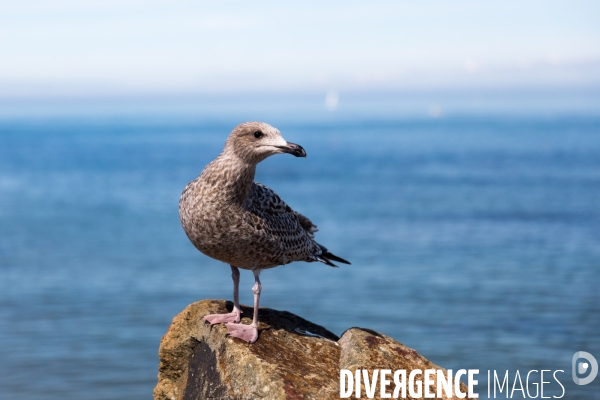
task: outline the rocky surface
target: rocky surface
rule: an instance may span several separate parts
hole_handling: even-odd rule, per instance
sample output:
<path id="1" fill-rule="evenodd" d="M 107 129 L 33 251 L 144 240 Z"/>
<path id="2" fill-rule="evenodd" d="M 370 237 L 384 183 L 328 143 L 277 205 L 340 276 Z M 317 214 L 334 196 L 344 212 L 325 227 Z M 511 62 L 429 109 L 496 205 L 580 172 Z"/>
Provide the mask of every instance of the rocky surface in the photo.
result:
<path id="1" fill-rule="evenodd" d="M 205 314 L 230 312 L 232 308 L 232 302 L 205 300 L 190 305 L 175 317 L 168 331 L 161 341 L 159 352 L 160 361 L 158 383 L 154 390 L 154 399 L 159 400 L 233 399 L 340 399 L 340 369 L 347 369 L 353 372 L 357 369 L 388 369 L 392 370 L 405 369 L 408 375 L 414 369 L 442 369 L 421 356 L 415 351 L 384 335 L 367 329 L 350 328 L 340 338 L 323 328 L 288 312 L 261 308 L 259 316 L 259 339 L 255 344 L 249 344 L 234 338 L 227 337 L 227 328 L 222 324 L 207 327 L 201 319 Z M 242 306 L 243 315 L 252 316 L 252 308 Z M 361 398 L 367 398 L 362 381 Z M 379 384 L 374 397 L 380 399 Z M 241 322 L 249 324 L 251 319 L 244 317 Z M 388 393 L 393 393 L 394 383 L 389 386 Z M 467 392 L 466 385 L 461 384 L 462 392 Z"/>

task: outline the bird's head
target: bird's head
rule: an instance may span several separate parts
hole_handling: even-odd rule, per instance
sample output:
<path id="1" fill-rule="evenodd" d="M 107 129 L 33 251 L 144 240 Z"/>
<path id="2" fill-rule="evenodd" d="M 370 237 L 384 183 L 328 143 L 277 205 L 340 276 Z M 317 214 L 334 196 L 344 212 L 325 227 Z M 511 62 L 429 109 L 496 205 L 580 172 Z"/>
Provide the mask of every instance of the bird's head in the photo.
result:
<path id="1" fill-rule="evenodd" d="M 296 144 L 288 142 L 281 136 L 279 130 L 266 123 L 258 122 L 246 122 L 235 127 L 229 136 L 225 145 L 225 151 L 233 153 L 240 158 L 249 163 L 256 164 L 262 161 L 272 155 L 280 153 L 288 153 L 298 157 L 306 157 L 306 152 L 302 147 Z"/>

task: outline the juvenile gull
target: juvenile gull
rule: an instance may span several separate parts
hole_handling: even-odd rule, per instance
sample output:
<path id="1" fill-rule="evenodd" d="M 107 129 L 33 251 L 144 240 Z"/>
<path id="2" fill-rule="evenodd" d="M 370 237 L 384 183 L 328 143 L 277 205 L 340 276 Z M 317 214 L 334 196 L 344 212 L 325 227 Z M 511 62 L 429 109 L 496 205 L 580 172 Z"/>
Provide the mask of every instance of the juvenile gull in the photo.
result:
<path id="1" fill-rule="evenodd" d="M 220 155 L 204 168 L 200 176 L 188 184 L 182 193 L 179 205 L 179 212 L 182 225 L 188 237 L 197 249 L 206 255 L 231 265 L 234 288 L 234 306 L 231 313 L 206 315 L 203 319 L 211 324 L 226 323 L 230 335 L 252 343 L 258 339 L 258 312 L 261 287 L 259 276 L 262 270 L 298 261 L 319 261 L 334 267 L 333 261 L 349 264 L 347 261 L 332 254 L 323 246 L 314 241 L 314 234 L 318 229 L 308 218 L 290 208 L 274 191 L 263 185 L 253 181 L 257 164 L 273 154 L 288 153 L 298 157 L 306 157 L 306 152 L 301 146 L 285 141 L 277 129 L 265 123 L 257 122 L 246 122 L 235 127 L 229 136 Z M 251 325 L 240 324 L 241 310 L 239 304 L 239 268 L 252 270 L 256 282 L 252 288 L 254 295 L 254 313 Z"/>

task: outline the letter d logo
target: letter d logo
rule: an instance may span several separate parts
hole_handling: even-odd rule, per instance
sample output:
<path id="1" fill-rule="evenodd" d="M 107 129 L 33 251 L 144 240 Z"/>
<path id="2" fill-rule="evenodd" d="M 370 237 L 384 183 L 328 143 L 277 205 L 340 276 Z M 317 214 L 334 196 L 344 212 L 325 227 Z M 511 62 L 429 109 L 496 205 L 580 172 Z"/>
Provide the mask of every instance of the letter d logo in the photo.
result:
<path id="1" fill-rule="evenodd" d="M 589 353 L 583 351 L 579 351 L 574 354 L 572 360 L 572 377 L 576 385 L 586 385 L 590 383 L 594 380 L 597 375 L 598 371 L 598 364 L 596 359 Z M 590 365 L 591 363 L 591 372 L 587 377 L 583 378 L 578 378 L 576 374 L 584 374 L 588 369 Z M 580 358 L 586 359 L 589 362 L 577 362 Z"/>

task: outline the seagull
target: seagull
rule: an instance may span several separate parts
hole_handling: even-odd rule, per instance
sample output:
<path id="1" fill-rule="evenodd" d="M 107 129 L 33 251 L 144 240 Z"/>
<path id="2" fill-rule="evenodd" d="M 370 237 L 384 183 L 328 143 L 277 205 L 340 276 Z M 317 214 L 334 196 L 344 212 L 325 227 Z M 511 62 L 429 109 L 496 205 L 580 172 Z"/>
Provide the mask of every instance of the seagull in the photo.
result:
<path id="1" fill-rule="evenodd" d="M 306 152 L 301 146 L 284 140 L 278 129 L 262 122 L 245 122 L 234 128 L 227 139 L 223 150 L 217 158 L 207 165 L 199 176 L 185 187 L 179 201 L 179 214 L 184 231 L 194 246 L 205 255 L 230 265 L 232 274 L 234 307 L 231 313 L 204 315 L 203 320 L 210 324 L 226 323 L 229 335 L 253 344 L 258 338 L 258 315 L 261 284 L 259 277 L 262 270 L 288 264 L 295 261 L 320 262 L 332 267 L 337 267 L 332 261 L 349 264 L 349 262 L 333 254 L 313 239 L 318 228 L 305 216 L 293 210 L 270 188 L 254 181 L 257 164 L 272 155 L 284 153 L 306 158 Z M 240 323 L 242 313 L 239 304 L 239 268 L 253 271 L 255 282 L 252 291 L 254 295 L 253 321 L 250 325 Z"/>

